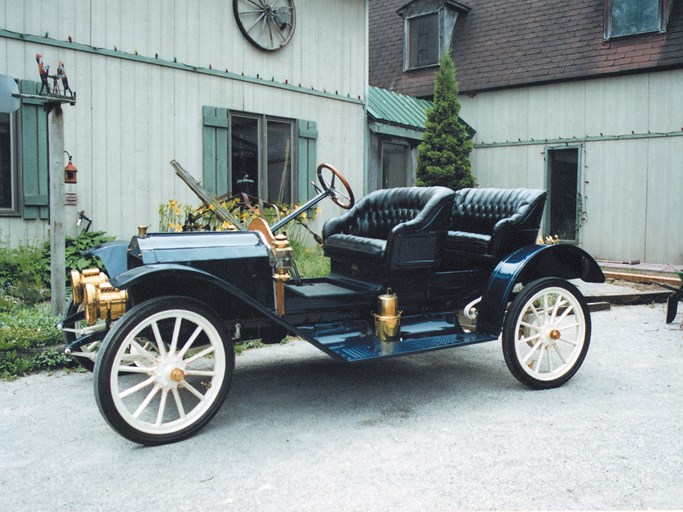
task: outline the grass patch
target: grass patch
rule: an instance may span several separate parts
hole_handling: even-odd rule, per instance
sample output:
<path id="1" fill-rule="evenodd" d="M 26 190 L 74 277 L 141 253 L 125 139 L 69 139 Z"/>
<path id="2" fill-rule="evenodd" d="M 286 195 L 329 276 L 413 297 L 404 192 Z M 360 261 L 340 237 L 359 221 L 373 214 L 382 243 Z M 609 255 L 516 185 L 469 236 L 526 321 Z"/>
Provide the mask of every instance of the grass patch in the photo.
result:
<path id="1" fill-rule="evenodd" d="M 63 340 L 61 332 L 55 327 L 60 319 L 51 315 L 49 304 L 43 303 L 28 306 L 18 301 L 5 298 L 0 301 L 0 378 L 14 378 L 31 372 L 76 366 L 75 362 L 62 351 Z"/>

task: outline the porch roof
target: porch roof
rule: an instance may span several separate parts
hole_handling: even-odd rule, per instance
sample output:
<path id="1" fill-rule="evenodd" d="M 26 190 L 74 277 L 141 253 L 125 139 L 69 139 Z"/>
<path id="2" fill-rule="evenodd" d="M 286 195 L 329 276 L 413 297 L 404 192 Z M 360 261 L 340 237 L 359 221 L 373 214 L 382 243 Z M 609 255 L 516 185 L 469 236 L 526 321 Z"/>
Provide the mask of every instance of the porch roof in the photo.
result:
<path id="1" fill-rule="evenodd" d="M 366 109 L 369 116 L 369 128 L 372 132 L 395 136 L 421 140 L 425 129 L 426 111 L 434 105 L 432 101 L 411 96 L 373 86 L 369 86 Z M 459 122 L 463 123 L 470 137 L 474 137 L 476 131 L 460 117 Z"/>
<path id="2" fill-rule="evenodd" d="M 420 140 L 425 128 L 426 110 L 432 106 L 432 101 L 416 98 L 370 85 L 367 100 L 367 112 L 370 118 L 369 123 L 370 130 L 374 132 L 405 137 Z"/>

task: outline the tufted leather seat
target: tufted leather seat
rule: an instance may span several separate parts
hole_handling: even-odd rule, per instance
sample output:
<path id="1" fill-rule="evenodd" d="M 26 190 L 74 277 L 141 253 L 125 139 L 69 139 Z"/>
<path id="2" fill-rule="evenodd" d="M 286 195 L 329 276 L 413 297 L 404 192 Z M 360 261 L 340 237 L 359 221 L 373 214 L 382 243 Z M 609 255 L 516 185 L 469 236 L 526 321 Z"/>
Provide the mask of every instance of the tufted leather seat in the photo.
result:
<path id="1" fill-rule="evenodd" d="M 445 258 L 449 266 L 475 266 L 483 264 L 495 264 L 506 255 L 523 246 L 534 244 L 537 238 L 546 198 L 546 191 L 534 189 L 505 189 L 483 188 L 481 189 L 462 189 L 456 192 L 451 213 L 448 231 L 444 246 Z"/>
<path id="2" fill-rule="evenodd" d="M 328 220 L 323 227 L 324 253 L 334 260 L 356 263 L 380 264 L 391 270 L 406 268 L 430 268 L 438 266 L 440 259 L 440 242 L 447 228 L 454 192 L 446 187 L 411 187 L 379 190 L 366 195 L 350 210 L 342 216 Z"/>

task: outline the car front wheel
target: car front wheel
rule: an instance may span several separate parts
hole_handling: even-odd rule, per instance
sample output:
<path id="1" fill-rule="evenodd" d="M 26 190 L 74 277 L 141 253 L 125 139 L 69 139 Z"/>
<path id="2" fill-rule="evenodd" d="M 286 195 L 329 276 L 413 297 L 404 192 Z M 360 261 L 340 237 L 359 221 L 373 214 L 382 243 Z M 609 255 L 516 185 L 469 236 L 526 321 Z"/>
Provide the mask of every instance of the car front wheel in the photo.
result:
<path id="1" fill-rule="evenodd" d="M 520 382 L 533 389 L 545 389 L 557 387 L 565 383 L 578 371 L 584 360 L 590 343 L 591 331 L 590 313 L 585 299 L 576 287 L 563 279 L 553 278 L 543 278 L 529 284 L 514 298 L 506 315 L 503 329 L 502 346 L 506 363 L 511 372 Z"/>
<path id="2" fill-rule="evenodd" d="M 228 390 L 234 367 L 234 350 L 228 335 L 219 319 L 200 302 L 181 297 L 161 297 L 150 300 L 135 307 L 116 323 L 103 342 L 95 368 L 95 393 L 99 409 L 110 425 L 121 435 L 135 442 L 146 445 L 156 445 L 174 442 L 187 438 L 202 429 L 220 409 Z"/>

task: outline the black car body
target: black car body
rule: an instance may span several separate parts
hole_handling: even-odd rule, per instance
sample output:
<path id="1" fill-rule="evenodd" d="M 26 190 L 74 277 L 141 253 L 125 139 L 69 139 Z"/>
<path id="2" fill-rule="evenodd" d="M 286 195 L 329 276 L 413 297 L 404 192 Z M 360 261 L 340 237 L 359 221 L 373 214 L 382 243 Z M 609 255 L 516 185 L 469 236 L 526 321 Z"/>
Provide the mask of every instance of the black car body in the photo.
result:
<path id="1" fill-rule="evenodd" d="M 536 244 L 546 192 L 527 189 L 466 189 L 455 192 L 442 187 L 384 189 L 367 195 L 340 217 L 329 220 L 323 228 L 324 253 L 331 258 L 331 273 L 324 278 L 300 279 L 285 236 L 276 237 L 261 223 L 249 231 L 141 234 L 128 244 L 114 243 L 94 250 L 106 263 L 105 282 L 80 284 L 84 303 L 72 306 L 63 324 L 69 334 L 67 352 L 94 365 L 98 406 L 110 425 L 127 438 L 147 445 L 171 442 L 190 436 L 207 424 L 223 402 L 234 367 L 234 341 L 257 338 L 271 344 L 291 335 L 303 338 L 331 356 L 351 363 L 494 340 L 502 336 L 504 357 L 513 375 L 530 388 L 553 388 L 569 380 L 581 366 L 590 342 L 590 314 L 582 294 L 568 280 L 605 281 L 599 266 L 586 252 L 572 245 Z M 336 203 L 343 197 L 334 186 L 339 173 L 329 166 L 320 167 L 333 170 L 332 181 L 321 179 L 324 191 L 315 200 L 330 195 Z M 91 325 L 99 318 L 99 327 L 79 328 L 85 315 Z"/>

